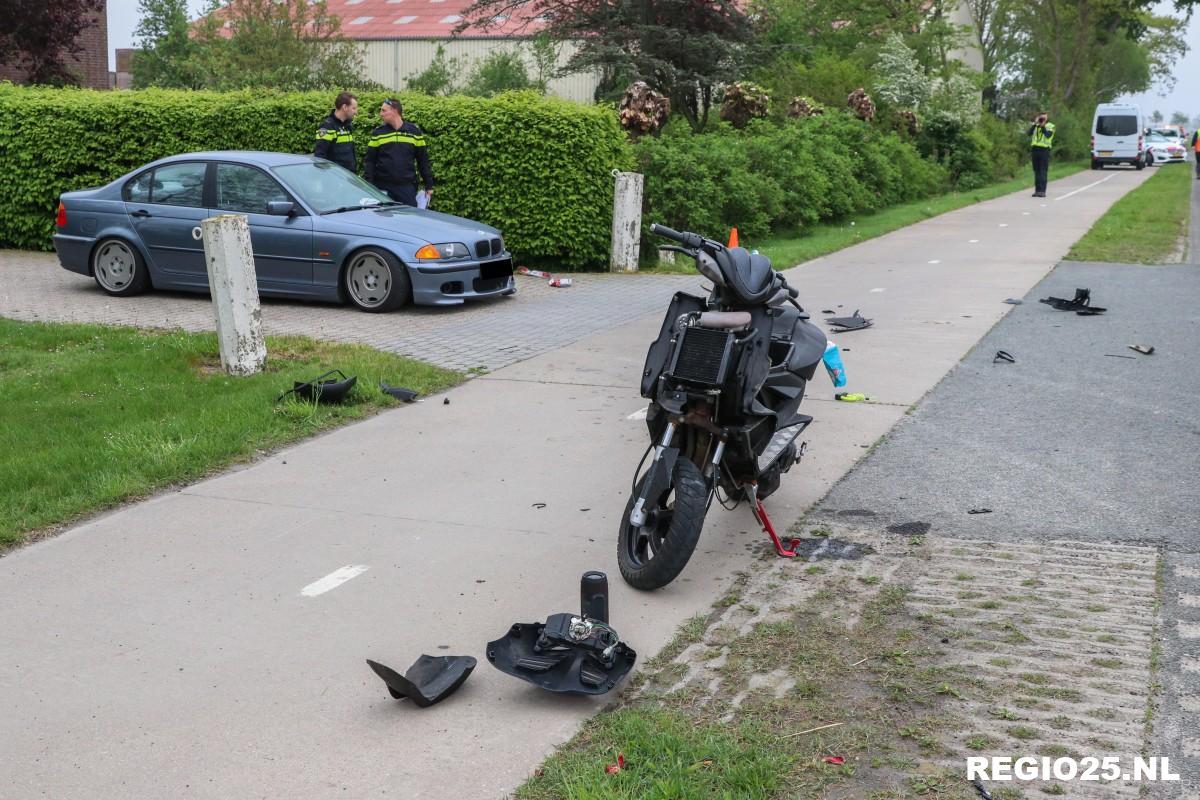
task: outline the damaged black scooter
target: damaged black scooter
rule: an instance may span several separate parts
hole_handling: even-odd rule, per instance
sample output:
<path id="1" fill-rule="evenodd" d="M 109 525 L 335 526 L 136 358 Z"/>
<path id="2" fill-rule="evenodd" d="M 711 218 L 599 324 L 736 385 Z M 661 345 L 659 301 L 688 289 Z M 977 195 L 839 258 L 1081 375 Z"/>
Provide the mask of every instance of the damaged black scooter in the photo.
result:
<path id="1" fill-rule="evenodd" d="M 761 254 L 655 224 L 649 230 L 679 244 L 666 248 L 693 258 L 700 273 L 714 284 L 708 298 L 681 293 L 674 295 L 658 337 L 648 348 L 640 394 L 650 400 L 646 417 L 651 443 L 639 464 L 631 497 L 621 521 L 617 560 L 624 580 L 637 589 L 650 590 L 665 586 L 681 573 L 695 549 L 713 498 L 729 509 L 746 501 L 781 557 L 795 556 L 795 541 L 786 548 L 776 534 L 761 502 L 779 487 L 781 475 L 799 461 L 805 447 L 796 443 L 813 418 L 798 412 L 806 386 L 822 360 L 828 340 L 795 300 L 798 294 Z M 641 468 L 652 451 L 653 458 L 644 473 Z"/>

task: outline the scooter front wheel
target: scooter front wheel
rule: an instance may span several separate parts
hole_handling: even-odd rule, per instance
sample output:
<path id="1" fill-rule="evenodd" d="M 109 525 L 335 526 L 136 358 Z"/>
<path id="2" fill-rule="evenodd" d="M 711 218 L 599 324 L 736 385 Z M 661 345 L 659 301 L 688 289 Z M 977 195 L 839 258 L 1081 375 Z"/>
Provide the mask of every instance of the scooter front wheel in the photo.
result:
<path id="1" fill-rule="evenodd" d="M 681 457 L 674 466 L 670 487 L 657 498 L 648 498 L 645 525 L 633 526 L 629 519 L 646 477 L 639 480 L 622 516 L 618 545 L 618 566 L 625 581 L 636 589 L 651 590 L 667 585 L 681 573 L 693 553 L 703 528 L 709 493 L 707 482 L 695 464 Z"/>

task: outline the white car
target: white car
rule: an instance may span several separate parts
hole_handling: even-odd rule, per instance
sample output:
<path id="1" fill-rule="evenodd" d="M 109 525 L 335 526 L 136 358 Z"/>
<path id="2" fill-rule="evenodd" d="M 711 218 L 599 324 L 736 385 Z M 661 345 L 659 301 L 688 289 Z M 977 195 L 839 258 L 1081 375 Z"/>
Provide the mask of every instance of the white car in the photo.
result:
<path id="1" fill-rule="evenodd" d="M 1183 163 L 1186 159 L 1186 149 L 1177 138 L 1164 136 L 1158 133 L 1150 133 L 1146 138 L 1146 146 L 1153 156 L 1155 164 L 1172 163 Z"/>
<path id="2" fill-rule="evenodd" d="M 1152 135 L 1159 135 L 1173 141 L 1180 146 L 1185 146 L 1183 134 L 1178 130 L 1173 128 L 1153 127 L 1147 132 Z"/>

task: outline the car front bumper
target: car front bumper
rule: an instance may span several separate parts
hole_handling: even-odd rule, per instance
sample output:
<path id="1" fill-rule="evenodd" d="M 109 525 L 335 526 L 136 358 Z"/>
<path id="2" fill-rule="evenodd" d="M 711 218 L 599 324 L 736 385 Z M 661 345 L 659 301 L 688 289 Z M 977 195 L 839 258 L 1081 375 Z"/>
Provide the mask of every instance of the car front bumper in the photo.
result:
<path id="1" fill-rule="evenodd" d="M 410 271 L 414 304 L 421 305 L 459 305 L 468 300 L 516 293 L 516 286 L 511 256 L 482 261 L 459 264 L 443 264 L 419 265 Z"/>
<path id="2" fill-rule="evenodd" d="M 1184 153 L 1173 154 L 1155 150 L 1153 153 L 1156 163 L 1161 163 L 1176 162 L 1181 163 L 1186 160 Z"/>

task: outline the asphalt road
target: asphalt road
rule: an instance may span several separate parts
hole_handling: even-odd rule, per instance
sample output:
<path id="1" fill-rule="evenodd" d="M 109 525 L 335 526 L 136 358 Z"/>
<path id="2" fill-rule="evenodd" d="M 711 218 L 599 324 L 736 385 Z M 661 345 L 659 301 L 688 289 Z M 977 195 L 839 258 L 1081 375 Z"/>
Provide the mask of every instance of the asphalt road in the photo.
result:
<path id="1" fill-rule="evenodd" d="M 871 525 L 899 532 L 928 524 L 930 536 L 1035 544 L 1053 540 L 1073 541 L 1081 555 L 1104 543 L 1151 545 L 1159 551 L 1163 565 L 1158 620 L 1163 651 L 1159 676 L 1164 692 L 1156 710 L 1154 739 L 1148 755 L 1167 756 L 1183 782 L 1154 784 L 1152 797 L 1200 798 L 1200 481 L 1200 268 L 1192 264 L 1156 267 L 1068 262 L 1057 267 L 961 361 L 863 463 L 837 484 L 814 512 L 816 517 L 872 512 Z M 1104 315 L 1081 317 L 1038 302 L 1044 296 L 1072 297 L 1076 287 L 1090 287 L 1095 305 L 1109 308 Z M 1016 363 L 993 362 L 998 349 L 1012 354 Z M 1131 343 L 1155 347 L 1151 356 L 1129 350 Z M 984 507 L 992 513 L 968 514 Z"/>

